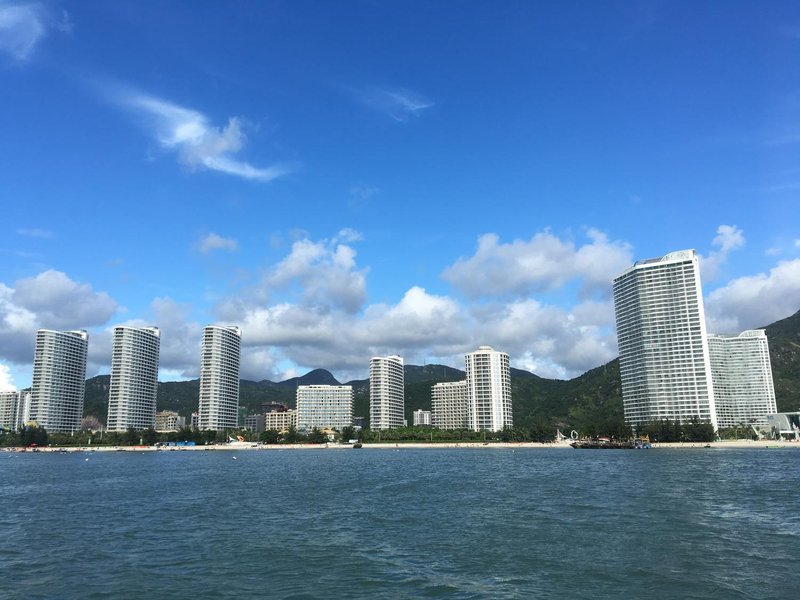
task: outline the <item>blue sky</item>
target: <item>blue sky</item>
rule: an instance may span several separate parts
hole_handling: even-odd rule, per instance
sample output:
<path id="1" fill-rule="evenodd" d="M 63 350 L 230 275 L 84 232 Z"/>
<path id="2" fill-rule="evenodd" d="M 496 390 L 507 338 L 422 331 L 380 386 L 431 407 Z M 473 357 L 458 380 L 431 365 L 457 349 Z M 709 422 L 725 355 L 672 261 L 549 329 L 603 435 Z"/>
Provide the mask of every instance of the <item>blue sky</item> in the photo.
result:
<path id="1" fill-rule="evenodd" d="M 243 377 L 278 380 L 322 366 L 341 379 L 365 376 L 370 355 L 400 352 L 409 363 L 439 362 L 463 367 L 463 353 L 485 343 L 510 353 L 514 365 L 547 377 L 571 377 L 617 356 L 609 281 L 634 261 L 689 247 L 701 253 L 708 329 L 721 332 L 765 325 L 800 309 L 800 6 L 790 2 L 557 2 L 103 2 L 34 2 L 0 0 L 0 387 L 28 387 L 37 327 L 90 330 L 89 376 L 109 370 L 111 327 L 121 323 L 142 323 L 162 328 L 161 379 L 197 377 L 201 328 L 210 322 L 236 323 L 243 327 Z"/>

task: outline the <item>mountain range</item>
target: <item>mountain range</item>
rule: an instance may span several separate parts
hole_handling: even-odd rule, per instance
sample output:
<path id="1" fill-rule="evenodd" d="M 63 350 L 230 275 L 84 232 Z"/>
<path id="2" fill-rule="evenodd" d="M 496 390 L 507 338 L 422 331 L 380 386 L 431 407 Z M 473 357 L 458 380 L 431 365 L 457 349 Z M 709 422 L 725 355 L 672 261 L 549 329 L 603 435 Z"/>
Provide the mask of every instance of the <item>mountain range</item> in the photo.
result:
<path id="1" fill-rule="evenodd" d="M 623 422 L 623 408 L 618 358 L 570 380 L 546 379 L 524 370 L 511 369 L 512 393 L 515 425 L 525 426 L 536 425 L 585 430 L 609 431 Z M 778 412 L 800 411 L 800 310 L 795 315 L 766 326 L 769 343 Z M 246 407 L 249 413 L 259 412 L 263 403 L 278 402 L 294 407 L 297 386 L 318 384 L 341 385 L 326 369 L 315 369 L 302 376 L 279 382 L 242 380 L 240 387 L 240 406 Z M 464 371 L 443 365 L 405 365 L 405 412 L 409 423 L 413 423 L 412 412 L 418 409 L 431 410 L 431 387 L 434 383 L 465 379 Z M 198 409 L 199 379 L 185 381 L 158 383 L 157 410 L 175 410 L 186 417 Z M 85 396 L 84 413 L 105 421 L 110 375 L 101 375 L 87 380 Z M 354 389 L 354 415 L 366 417 L 369 413 L 369 379 L 344 382 Z"/>

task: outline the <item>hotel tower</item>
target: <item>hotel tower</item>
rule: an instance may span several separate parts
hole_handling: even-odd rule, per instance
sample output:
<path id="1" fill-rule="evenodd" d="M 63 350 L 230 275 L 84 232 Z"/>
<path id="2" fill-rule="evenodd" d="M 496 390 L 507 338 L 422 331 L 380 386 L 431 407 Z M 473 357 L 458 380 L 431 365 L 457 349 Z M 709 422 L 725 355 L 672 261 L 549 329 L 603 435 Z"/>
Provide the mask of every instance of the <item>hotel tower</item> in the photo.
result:
<path id="1" fill-rule="evenodd" d="M 717 429 L 717 413 L 715 405 L 698 260 L 695 250 L 675 251 L 662 257 L 639 261 L 613 280 L 613 286 L 625 422 L 633 426 L 649 421 L 665 419 L 687 421 L 693 417 L 709 422 Z"/>
<path id="2" fill-rule="evenodd" d="M 474 431 L 497 431 L 513 426 L 509 354 L 493 350 L 488 346 L 481 346 L 475 351 L 465 355 L 466 372 L 466 393 L 468 405 L 468 427 Z"/>
<path id="3" fill-rule="evenodd" d="M 718 424 L 719 428 L 727 428 L 750 424 L 755 421 L 777 412 L 767 335 L 764 329 L 745 331 L 739 334 L 709 334 L 708 339 L 711 369 Z"/>
<path id="4" fill-rule="evenodd" d="M 125 431 L 130 428 L 141 430 L 155 427 L 156 401 L 160 343 L 160 330 L 155 327 L 140 327 L 118 326 L 114 328 L 107 426 L 109 431 Z"/>
<path id="5" fill-rule="evenodd" d="M 228 326 L 208 325 L 204 329 L 201 350 L 201 365 L 199 403 L 199 429 L 204 430 L 220 430 L 236 428 L 238 423 L 241 333 L 240 327 Z"/>
<path id="6" fill-rule="evenodd" d="M 30 420 L 50 432 L 69 433 L 79 430 L 83 411 L 87 353 L 88 349 L 88 334 L 85 330 L 71 331 L 57 331 L 42 329 L 37 330 L 33 371 L 30 411 Z"/>
<path id="7" fill-rule="evenodd" d="M 370 428 L 374 430 L 397 428 L 404 426 L 404 371 L 403 360 L 400 356 L 392 355 L 391 356 L 373 357 L 370 362 Z"/>

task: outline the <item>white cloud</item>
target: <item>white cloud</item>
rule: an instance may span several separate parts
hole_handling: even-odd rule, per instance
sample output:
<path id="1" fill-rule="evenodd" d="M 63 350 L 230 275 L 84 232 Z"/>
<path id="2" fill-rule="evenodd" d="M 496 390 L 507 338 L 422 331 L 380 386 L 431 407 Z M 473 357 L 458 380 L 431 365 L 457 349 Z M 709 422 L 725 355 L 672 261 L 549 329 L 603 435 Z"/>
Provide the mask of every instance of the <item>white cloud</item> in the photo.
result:
<path id="1" fill-rule="evenodd" d="M 146 116 L 153 121 L 156 137 L 163 148 L 177 153 L 180 161 L 190 169 L 205 169 L 220 172 L 250 180 L 269 181 L 288 173 L 289 169 L 285 166 L 257 167 L 233 157 L 244 147 L 245 136 L 242 130 L 242 121 L 236 117 L 229 118 L 227 125 L 221 128 L 211 125 L 208 118 L 198 111 L 180 106 L 153 96 L 130 90 L 118 91 L 112 95 L 116 102 L 133 108 Z"/>
<path id="2" fill-rule="evenodd" d="M 197 248 L 201 253 L 206 254 L 215 250 L 224 250 L 232 252 L 238 250 L 238 242 L 232 238 L 225 238 L 213 232 L 211 232 L 199 240 L 196 245 Z"/>
<path id="3" fill-rule="evenodd" d="M 701 276 L 703 281 L 712 281 L 717 278 L 722 265 L 727 261 L 728 256 L 732 251 L 743 247 L 746 241 L 742 230 L 734 225 L 723 225 L 718 226 L 717 233 L 711 244 L 718 249 L 713 251 L 707 256 L 700 256 L 700 262 Z"/>
<path id="4" fill-rule="evenodd" d="M 403 88 L 388 88 L 370 87 L 356 92 L 358 99 L 364 104 L 377 111 L 382 113 L 399 122 L 404 122 L 413 117 L 419 116 L 422 111 L 433 106 L 433 102 L 425 98 L 416 92 Z"/>
<path id="5" fill-rule="evenodd" d="M 630 245 L 619 241 L 610 242 L 605 234 L 595 229 L 588 229 L 586 234 L 590 242 L 576 248 L 573 242 L 561 239 L 547 231 L 540 232 L 528 241 L 518 240 L 506 244 L 500 243 L 498 235 L 490 233 L 480 236 L 475 254 L 468 258 L 459 258 L 457 262 L 444 271 L 443 277 L 471 298 L 502 296 L 524 296 L 532 293 L 557 290 L 572 280 L 581 280 L 583 295 L 594 292 L 609 295 L 611 279 L 633 263 Z"/>
<path id="6" fill-rule="evenodd" d="M 16 387 L 14 384 L 10 369 L 7 365 L 0 363 L 0 392 L 16 391 Z"/>
<path id="7" fill-rule="evenodd" d="M 782 261 L 767 273 L 737 278 L 710 293 L 706 300 L 706 317 L 709 331 L 713 333 L 736 333 L 746 329 L 765 326 L 794 314 L 800 307 L 800 258 L 789 261 Z"/>
<path id="8" fill-rule="evenodd" d="M 0 51 L 7 53 L 18 61 L 25 61 L 30 57 L 41 39 L 45 36 L 47 28 L 45 23 L 44 14 L 40 6 L 34 3 L 26 3 L 14 4 L 3 1 L 0 5 Z"/>
<path id="9" fill-rule="evenodd" d="M 22 236 L 38 238 L 45 239 L 53 239 L 55 235 L 52 231 L 38 228 L 22 228 L 15 230 L 17 234 Z"/>
<path id="10" fill-rule="evenodd" d="M 342 309 L 349 313 L 357 312 L 366 299 L 366 269 L 357 269 L 355 261 L 356 251 L 349 245 L 338 240 L 357 240 L 361 234 L 345 228 L 333 239 L 314 242 L 306 238 L 293 242 L 290 254 L 277 264 L 265 278 L 264 285 L 270 289 L 283 290 L 298 289 L 306 306 L 325 306 Z"/>
<path id="11" fill-rule="evenodd" d="M 17 281 L 13 288 L 0 283 L 0 358 L 20 364 L 31 363 L 33 356 L 35 333 L 38 328 L 71 329 L 88 328 L 105 324 L 118 308 L 118 304 L 105 293 L 94 291 L 90 285 L 73 281 L 64 273 L 52 269 L 33 277 Z"/>
<path id="12" fill-rule="evenodd" d="M 70 279 L 65 273 L 54 270 L 47 270 L 34 277 L 17 281 L 12 299 L 15 304 L 36 314 L 37 320 L 42 327 L 57 328 L 83 328 L 105 324 L 118 308 L 118 304 L 104 292 L 95 292 L 89 284 L 80 284 Z"/>

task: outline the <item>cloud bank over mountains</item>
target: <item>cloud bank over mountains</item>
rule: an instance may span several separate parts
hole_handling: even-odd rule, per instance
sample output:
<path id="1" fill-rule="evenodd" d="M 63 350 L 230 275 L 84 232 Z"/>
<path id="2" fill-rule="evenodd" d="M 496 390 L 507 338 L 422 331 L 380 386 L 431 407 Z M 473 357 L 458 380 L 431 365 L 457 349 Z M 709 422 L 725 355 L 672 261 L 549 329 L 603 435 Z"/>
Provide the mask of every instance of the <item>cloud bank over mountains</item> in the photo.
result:
<path id="1" fill-rule="evenodd" d="M 213 313 L 218 321 L 243 327 L 242 377 L 253 379 L 281 379 L 310 368 L 323 367 L 337 373 L 340 378 L 363 377 L 370 355 L 400 352 L 409 363 L 439 362 L 460 367 L 465 352 L 485 343 L 510 353 L 514 365 L 544 377 L 570 378 L 614 358 L 617 354 L 610 280 L 634 262 L 633 250 L 625 241 L 610 240 L 605 233 L 588 228 L 582 243 L 542 230 L 529 239 L 503 242 L 494 233 L 481 236 L 473 256 L 458 259 L 443 270 L 443 279 L 453 285 L 454 295 L 439 294 L 412 284 L 395 303 L 370 303 L 368 289 L 369 268 L 359 265 L 356 247 L 362 235 L 347 229 L 328 239 L 297 238 L 284 258 L 266 266 L 257 280 L 218 301 Z M 157 325 L 162 331 L 161 362 L 162 378 L 197 378 L 202 324 L 193 319 L 194 306 L 163 297 L 154 297 L 146 314 L 130 317 L 117 299 L 52 268 L 31 277 L 0 284 L 0 363 L 30 365 L 36 328 L 90 328 L 89 375 L 109 367 L 113 325 Z M 706 293 L 707 321 L 711 332 L 734 332 L 771 323 L 796 311 L 800 290 L 800 260 L 779 261 L 769 272 L 734 279 Z M 719 264 L 730 252 L 744 244 L 744 233 L 736 227 L 721 226 L 712 244 L 715 249 L 704 261 Z M 571 290 L 577 290 L 571 301 L 549 301 L 547 294 Z M 206 236 L 210 249 L 233 249 L 231 242 Z M 7 364 L 3 381 L 9 385 Z"/>

